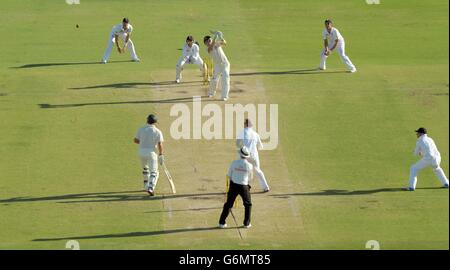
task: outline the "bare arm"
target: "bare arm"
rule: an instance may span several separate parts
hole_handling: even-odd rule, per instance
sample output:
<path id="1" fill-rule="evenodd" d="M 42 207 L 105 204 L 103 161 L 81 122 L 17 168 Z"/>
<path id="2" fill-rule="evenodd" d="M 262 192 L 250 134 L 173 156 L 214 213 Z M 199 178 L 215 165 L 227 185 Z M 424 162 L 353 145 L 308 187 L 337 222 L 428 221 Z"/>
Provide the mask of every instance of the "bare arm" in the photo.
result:
<path id="1" fill-rule="evenodd" d="M 163 155 L 163 146 L 162 142 L 159 142 L 157 145 L 159 153 L 159 155 Z"/>

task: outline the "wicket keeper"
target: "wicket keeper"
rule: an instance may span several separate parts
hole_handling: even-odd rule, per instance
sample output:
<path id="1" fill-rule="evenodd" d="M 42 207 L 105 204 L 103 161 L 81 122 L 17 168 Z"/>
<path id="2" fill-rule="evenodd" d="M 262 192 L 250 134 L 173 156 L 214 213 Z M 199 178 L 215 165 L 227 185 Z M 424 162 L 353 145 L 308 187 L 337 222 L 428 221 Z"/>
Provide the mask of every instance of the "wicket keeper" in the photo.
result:
<path id="1" fill-rule="evenodd" d="M 176 66 L 176 83 L 180 83 L 182 77 L 181 73 L 185 64 L 195 64 L 199 67 L 201 72 L 204 79 L 204 82 L 207 81 L 207 69 L 206 65 L 200 56 L 199 51 L 199 45 L 195 43 L 193 36 L 189 35 L 186 39 L 186 43 L 183 48 L 181 57 L 178 62 Z"/>

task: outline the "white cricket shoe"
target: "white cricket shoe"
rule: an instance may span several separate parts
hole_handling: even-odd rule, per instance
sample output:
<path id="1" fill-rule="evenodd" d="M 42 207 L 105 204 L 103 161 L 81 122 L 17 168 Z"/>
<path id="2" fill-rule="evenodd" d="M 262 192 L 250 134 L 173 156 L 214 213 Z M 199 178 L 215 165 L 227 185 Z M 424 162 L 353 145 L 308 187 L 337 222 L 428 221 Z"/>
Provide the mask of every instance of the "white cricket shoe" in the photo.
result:
<path id="1" fill-rule="evenodd" d="M 106 64 L 108 62 L 106 60 L 102 60 L 101 62 L 102 64 Z"/>
<path id="2" fill-rule="evenodd" d="M 178 85 L 180 83 L 180 79 L 176 79 L 175 81 Z"/>
<path id="3" fill-rule="evenodd" d="M 219 224 L 218 227 L 222 229 L 227 228 L 227 224 Z"/>
<path id="4" fill-rule="evenodd" d="M 325 68 L 323 68 L 320 67 L 317 69 L 323 71 L 327 69 Z"/>
<path id="5" fill-rule="evenodd" d="M 247 229 L 251 228 L 253 226 L 250 224 L 242 226 Z"/>
<path id="6" fill-rule="evenodd" d="M 355 68 L 353 69 L 348 72 L 353 73 L 357 72 L 357 69 Z"/>
<path id="7" fill-rule="evenodd" d="M 229 98 L 226 97 L 222 98 L 222 101 L 227 101 L 228 99 Z"/>
<path id="8" fill-rule="evenodd" d="M 138 58 L 134 59 L 131 60 L 134 62 L 140 62 L 140 59 Z"/>
<path id="9" fill-rule="evenodd" d="M 148 188 L 147 191 L 150 196 L 154 196 L 154 190 L 152 188 Z"/>

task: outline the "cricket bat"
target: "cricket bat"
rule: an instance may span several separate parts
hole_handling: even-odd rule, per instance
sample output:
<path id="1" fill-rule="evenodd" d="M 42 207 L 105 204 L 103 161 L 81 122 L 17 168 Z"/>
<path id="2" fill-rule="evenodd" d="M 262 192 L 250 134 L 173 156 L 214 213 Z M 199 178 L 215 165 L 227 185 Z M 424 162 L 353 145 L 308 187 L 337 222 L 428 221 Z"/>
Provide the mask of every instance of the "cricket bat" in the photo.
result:
<path id="1" fill-rule="evenodd" d="M 171 189 L 173 194 L 176 194 L 176 189 L 172 178 L 164 162 L 162 165 L 163 168 L 170 185 Z"/>

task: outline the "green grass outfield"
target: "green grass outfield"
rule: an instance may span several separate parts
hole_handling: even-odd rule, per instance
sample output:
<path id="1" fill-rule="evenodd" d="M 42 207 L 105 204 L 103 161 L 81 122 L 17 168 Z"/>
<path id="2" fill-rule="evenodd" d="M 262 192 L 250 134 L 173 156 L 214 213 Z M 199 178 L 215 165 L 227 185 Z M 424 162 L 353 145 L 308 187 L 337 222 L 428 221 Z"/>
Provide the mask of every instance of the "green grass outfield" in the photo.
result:
<path id="1" fill-rule="evenodd" d="M 64 249 L 67 240 L 77 239 L 83 249 L 364 249 L 367 240 L 378 240 L 382 249 L 449 249 L 449 197 L 429 168 L 419 175 L 418 191 L 411 193 L 398 190 L 407 185 L 409 167 L 417 160 L 411 155 L 415 145 L 414 129 L 425 125 L 441 150 L 443 170 L 449 175 L 449 91 L 448 0 L 423 1 L 381 0 L 381 5 L 368 5 L 364 0 L 240 1 L 127 1 L 81 0 L 81 5 L 67 5 L 64 0 L 2 0 L 0 4 L 0 33 L 3 45 L 0 54 L 0 249 Z M 137 190 L 141 187 L 140 166 L 131 140 L 148 113 L 155 112 L 163 118 L 168 118 L 170 107 L 149 101 L 161 99 L 161 94 L 188 99 L 190 92 L 160 91 L 149 83 L 173 79 L 181 47 L 187 34 L 192 34 L 199 40 L 209 29 L 222 29 L 228 42 L 226 53 L 231 63 L 231 73 L 256 73 L 248 76 L 232 76 L 230 81 L 256 82 L 265 88 L 261 101 L 279 105 L 280 144 L 277 151 L 261 152 L 262 165 L 272 187 L 270 194 L 255 195 L 253 227 L 241 237 L 233 230 L 215 230 L 222 203 L 218 200 L 205 198 L 202 194 L 218 192 L 233 154 L 197 163 L 202 168 L 197 179 L 183 178 L 184 167 L 173 163 L 179 153 L 195 160 L 199 153 L 227 153 L 233 149 L 231 141 L 218 145 L 203 141 L 171 141 L 166 122 L 161 128 L 167 138 L 167 158 L 179 190 L 179 197 L 161 196 L 153 200 Z M 332 18 L 346 40 L 346 51 L 359 70 L 354 74 L 342 73 L 346 69 L 335 54 L 329 58 L 326 73 L 302 71 L 317 68 L 322 45 L 321 34 L 324 18 Z M 119 55 L 113 50 L 109 65 L 98 65 L 106 46 L 109 30 L 126 15 L 134 26 L 133 39 L 142 63 L 127 62 L 129 54 Z M 185 78 L 198 80 L 196 71 L 191 67 L 185 69 Z M 168 186 L 162 173 L 158 192 L 168 193 Z M 230 103 L 240 103 L 240 93 L 232 93 Z M 242 97 L 247 103 L 254 98 L 243 93 Z M 235 210 L 240 220 L 243 208 Z"/>

